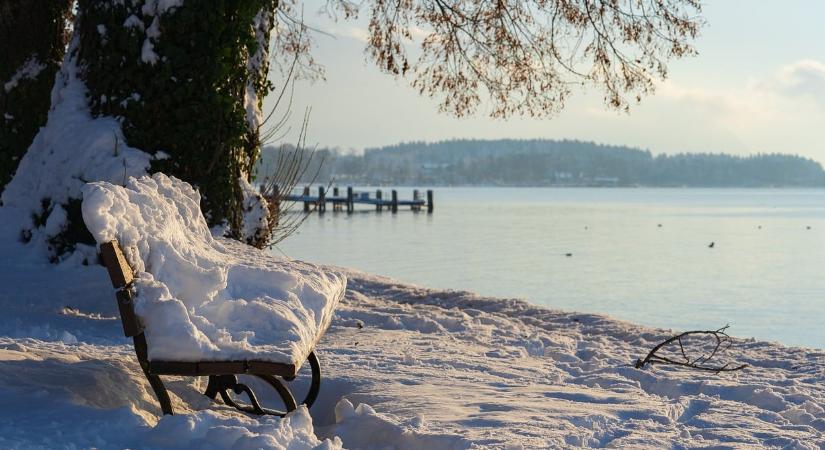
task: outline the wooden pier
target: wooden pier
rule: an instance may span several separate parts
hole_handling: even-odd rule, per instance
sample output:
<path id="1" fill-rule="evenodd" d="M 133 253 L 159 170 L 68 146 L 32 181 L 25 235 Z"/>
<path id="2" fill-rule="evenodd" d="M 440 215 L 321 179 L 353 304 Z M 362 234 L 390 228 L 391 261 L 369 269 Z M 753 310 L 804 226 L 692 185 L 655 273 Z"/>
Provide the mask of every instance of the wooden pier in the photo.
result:
<path id="1" fill-rule="evenodd" d="M 303 212 L 311 212 L 313 205 L 318 213 L 325 213 L 328 204 L 332 204 L 332 211 L 336 212 L 346 210 L 347 213 L 353 213 L 357 204 L 369 205 L 374 206 L 376 212 L 384 211 L 385 206 L 391 213 L 397 213 L 400 207 L 410 206 L 410 210 L 418 212 L 424 209 L 429 213 L 433 212 L 434 207 L 432 190 L 426 190 L 426 198 L 422 198 L 419 190 L 414 190 L 411 200 L 399 200 L 397 190 L 390 190 L 390 198 L 384 198 L 384 192 L 379 189 L 374 192 L 362 191 L 356 191 L 351 187 L 347 187 L 345 193 L 342 194 L 338 187 L 333 187 L 331 193 L 323 186 L 317 187 L 317 195 L 313 196 L 310 187 L 303 187 L 303 192 L 299 195 L 290 194 L 283 197 L 284 201 L 303 203 Z"/>

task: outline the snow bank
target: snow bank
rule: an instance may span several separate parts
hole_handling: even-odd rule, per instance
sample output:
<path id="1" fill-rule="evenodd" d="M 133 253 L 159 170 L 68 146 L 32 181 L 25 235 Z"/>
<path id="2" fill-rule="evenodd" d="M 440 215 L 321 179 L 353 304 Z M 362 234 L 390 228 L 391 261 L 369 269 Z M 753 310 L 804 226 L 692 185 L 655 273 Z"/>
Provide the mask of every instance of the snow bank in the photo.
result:
<path id="1" fill-rule="evenodd" d="M 354 406 L 350 400 L 344 398 L 338 402 L 334 410 L 336 424 L 324 432 L 329 435 L 333 435 L 345 442 L 348 448 L 367 450 L 384 450 L 389 444 L 393 448 L 408 450 L 463 450 L 471 447 L 470 442 L 458 435 L 446 435 L 427 431 L 424 425 L 425 419 L 420 415 L 415 416 L 411 420 L 403 421 L 378 412 L 368 404 L 362 403 Z"/>
<path id="2" fill-rule="evenodd" d="M 133 355 L 113 351 L 101 352 L 87 346 L 65 346 L 29 340 L 15 343 L 0 338 L 0 378 L 4 383 L 0 395 L 0 449 L 102 448 L 107 449 L 125 448 L 212 449 L 230 449 L 331 450 L 343 448 L 339 438 L 320 440 L 316 435 L 308 409 L 301 407 L 284 418 L 245 416 L 217 408 L 159 417 L 147 413 L 144 408 L 153 408 L 154 399 L 150 390 L 142 387 L 140 369 L 135 366 Z M 20 372 L 25 371 L 28 375 L 21 379 Z"/>
<path id="3" fill-rule="evenodd" d="M 315 436 L 311 417 L 306 407 L 302 405 L 299 409 L 286 416 L 283 420 L 271 417 L 255 418 L 227 418 L 219 413 L 208 411 L 204 411 L 189 415 L 166 416 L 148 433 L 147 440 L 152 446 L 171 449 L 212 449 L 255 450 L 264 449 L 287 450 L 334 450 L 343 448 L 341 440 L 337 438 L 321 441 Z"/>
<path id="4" fill-rule="evenodd" d="M 130 179 L 125 188 L 104 182 L 91 183 L 84 188 L 83 219 L 99 244 L 117 239 L 138 276 L 135 283 L 137 295 L 135 309 L 145 327 L 150 360 L 194 361 L 209 360 L 258 360 L 301 365 L 331 321 L 333 310 L 344 294 L 347 279 L 338 273 L 324 270 L 310 264 L 276 258 L 256 249 L 227 239 L 213 238 L 200 210 L 200 196 L 189 184 L 159 173 L 150 178 Z"/>

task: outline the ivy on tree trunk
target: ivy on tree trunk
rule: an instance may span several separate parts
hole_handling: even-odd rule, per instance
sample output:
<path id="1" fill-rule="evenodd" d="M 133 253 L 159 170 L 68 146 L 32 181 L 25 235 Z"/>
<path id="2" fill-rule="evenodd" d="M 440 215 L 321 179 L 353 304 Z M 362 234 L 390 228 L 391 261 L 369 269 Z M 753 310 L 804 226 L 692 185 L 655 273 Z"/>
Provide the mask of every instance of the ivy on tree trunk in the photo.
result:
<path id="1" fill-rule="evenodd" d="M 146 0 L 119 2 L 108 0 L 78 0 L 79 61 L 93 115 L 118 117 L 128 144 L 154 155 L 151 172 L 161 171 L 193 184 L 201 193 L 203 210 L 210 226 L 225 226 L 228 236 L 250 240 L 243 234 L 244 192 L 239 180 L 251 181 L 253 165 L 259 154 L 259 113 L 264 96 L 273 88 L 268 79 L 268 44 L 278 0 L 185 0 L 161 2 Z"/>

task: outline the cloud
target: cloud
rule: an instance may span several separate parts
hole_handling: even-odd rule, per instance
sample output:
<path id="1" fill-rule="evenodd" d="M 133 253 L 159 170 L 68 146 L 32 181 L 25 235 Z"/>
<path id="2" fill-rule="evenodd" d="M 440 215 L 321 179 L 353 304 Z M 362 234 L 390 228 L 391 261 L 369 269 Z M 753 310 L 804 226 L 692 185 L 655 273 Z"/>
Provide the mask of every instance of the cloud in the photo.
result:
<path id="1" fill-rule="evenodd" d="M 327 28 L 325 31 L 337 37 L 353 39 L 363 43 L 367 43 L 369 39 L 369 32 L 365 25 L 361 24 L 361 27 L 357 24 L 347 25 L 336 24 Z M 409 29 L 412 43 L 420 44 L 432 32 L 423 28 L 413 25 Z"/>
<path id="2" fill-rule="evenodd" d="M 812 60 L 802 60 L 781 67 L 768 77 L 762 79 L 743 81 L 738 88 L 717 88 L 690 86 L 682 85 L 669 81 L 658 84 L 656 95 L 672 99 L 685 100 L 705 104 L 710 107 L 725 109 L 732 107 L 737 109 L 741 108 L 743 104 L 752 103 L 756 100 L 764 101 L 769 97 L 783 97 L 787 100 L 798 102 L 800 98 L 812 100 L 825 110 L 825 64 Z"/>
<path id="3" fill-rule="evenodd" d="M 329 27 L 324 31 L 337 37 L 352 39 L 364 43 L 368 41 L 369 36 L 367 31 L 365 28 L 353 25 L 343 25 L 345 26 L 335 25 L 336 26 Z"/>
<path id="4" fill-rule="evenodd" d="M 803 98 L 814 102 L 825 110 L 825 64 L 812 60 L 803 60 L 788 65 L 781 68 L 773 78 L 764 83 L 764 87 L 780 95 L 796 98 Z"/>
<path id="5" fill-rule="evenodd" d="M 432 32 L 414 25 L 410 27 L 410 33 L 413 40 L 418 42 L 422 41 L 432 33 Z"/>
<path id="6" fill-rule="evenodd" d="M 344 35 L 346 36 L 365 43 L 368 41 L 369 37 L 367 30 L 359 27 L 347 27 L 347 33 Z"/>
<path id="7" fill-rule="evenodd" d="M 812 60 L 802 60 L 781 67 L 763 79 L 744 80 L 740 85 L 726 88 L 714 87 L 688 86 L 668 81 L 657 85 L 656 97 L 682 104 L 682 106 L 697 109 L 726 124 L 755 125 L 782 118 L 799 115 L 825 115 L 825 64 Z"/>
<path id="8" fill-rule="evenodd" d="M 673 79 L 657 84 L 656 93 L 644 100 L 626 115 L 607 111 L 601 102 L 591 97 L 583 111 L 585 119 L 598 124 L 598 132 L 617 142 L 632 143 L 660 151 L 722 151 L 746 154 L 767 151 L 798 153 L 825 162 L 825 141 L 820 139 L 821 124 L 825 122 L 825 64 L 809 60 L 801 60 L 780 67 L 759 78 L 744 79 L 723 85 L 713 83 L 714 78 L 682 77 L 677 81 Z"/>
<path id="9" fill-rule="evenodd" d="M 740 86 L 724 89 L 680 85 L 672 82 L 665 82 L 658 86 L 655 97 L 676 113 L 691 117 L 691 120 L 705 122 L 707 128 L 720 128 L 745 133 L 754 128 L 761 127 L 783 117 L 783 111 L 787 109 L 784 101 L 773 94 L 757 87 L 756 83 L 743 82 Z"/>

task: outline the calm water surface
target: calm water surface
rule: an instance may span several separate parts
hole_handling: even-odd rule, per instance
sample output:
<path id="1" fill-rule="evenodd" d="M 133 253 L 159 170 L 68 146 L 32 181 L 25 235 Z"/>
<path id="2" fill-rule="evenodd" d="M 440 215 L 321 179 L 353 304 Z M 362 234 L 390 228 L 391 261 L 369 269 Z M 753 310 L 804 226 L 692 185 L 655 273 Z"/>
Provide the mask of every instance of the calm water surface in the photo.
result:
<path id="1" fill-rule="evenodd" d="M 714 328 L 730 323 L 732 334 L 780 341 L 786 344 L 825 348 L 825 190 L 621 189 L 521 188 L 436 188 L 435 214 L 403 212 L 377 214 L 364 205 L 354 214 L 340 213 L 310 216 L 298 233 L 279 245 L 279 250 L 295 258 L 356 268 L 429 287 L 470 290 L 489 296 L 520 297 L 548 307 L 606 314 L 642 324 L 679 329 Z M 410 188 L 400 188 L 401 198 L 411 197 Z"/>

